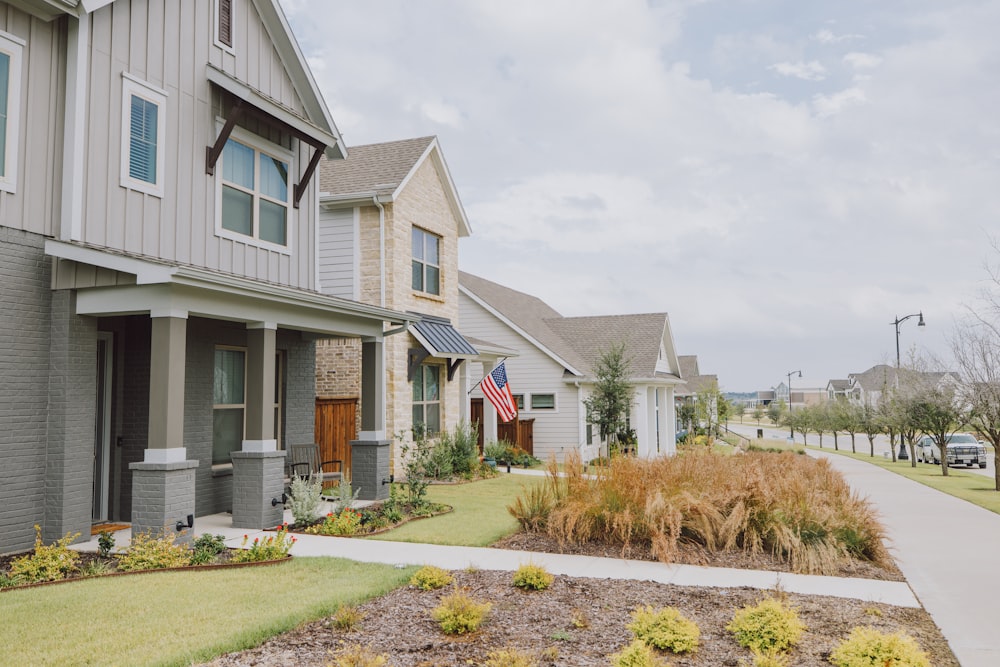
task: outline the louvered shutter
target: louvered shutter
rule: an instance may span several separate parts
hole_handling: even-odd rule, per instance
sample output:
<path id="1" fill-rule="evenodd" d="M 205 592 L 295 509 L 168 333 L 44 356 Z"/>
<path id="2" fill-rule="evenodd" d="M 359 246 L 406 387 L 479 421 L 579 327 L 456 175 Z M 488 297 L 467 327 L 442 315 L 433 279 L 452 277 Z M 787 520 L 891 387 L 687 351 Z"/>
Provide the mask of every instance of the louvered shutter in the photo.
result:
<path id="1" fill-rule="evenodd" d="M 232 0 L 218 0 L 218 38 L 220 43 L 232 48 Z"/>

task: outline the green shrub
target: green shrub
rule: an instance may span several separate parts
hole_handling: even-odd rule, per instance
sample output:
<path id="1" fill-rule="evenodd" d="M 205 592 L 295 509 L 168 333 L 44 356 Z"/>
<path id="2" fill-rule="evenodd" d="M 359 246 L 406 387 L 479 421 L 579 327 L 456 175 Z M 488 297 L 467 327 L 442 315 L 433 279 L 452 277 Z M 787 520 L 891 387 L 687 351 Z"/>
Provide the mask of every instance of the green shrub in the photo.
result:
<path id="1" fill-rule="evenodd" d="M 500 649 L 489 653 L 483 667 L 537 667 L 538 663 L 532 656 L 516 649 Z"/>
<path id="2" fill-rule="evenodd" d="M 422 567 L 414 573 L 410 580 L 410 584 L 422 590 L 427 591 L 439 589 L 452 583 L 453 579 L 452 575 L 447 571 L 437 567 L 428 565 Z"/>
<path id="3" fill-rule="evenodd" d="M 513 585 L 524 590 L 545 590 L 554 582 L 554 576 L 546 571 L 543 567 L 532 564 L 526 564 L 519 567 L 513 576 Z"/>
<path id="4" fill-rule="evenodd" d="M 190 553 L 186 546 L 175 544 L 176 534 L 172 532 L 166 533 L 160 537 L 155 537 L 149 532 L 140 532 L 132 537 L 131 546 L 123 553 L 117 555 L 118 563 L 118 569 L 122 571 L 135 571 L 182 567 L 190 564 Z"/>
<path id="5" fill-rule="evenodd" d="M 486 458 L 490 458 L 496 461 L 501 461 L 505 460 L 504 457 L 509 446 L 509 444 L 504 441 L 497 441 L 489 443 L 484 446 L 483 455 Z"/>
<path id="6" fill-rule="evenodd" d="M 362 522 L 362 516 L 361 512 L 348 508 L 344 508 L 337 513 L 329 512 L 321 523 L 311 526 L 306 529 L 306 533 L 332 536 L 351 536 L 356 534 L 360 531 Z"/>
<path id="7" fill-rule="evenodd" d="M 353 645 L 343 648 L 335 657 L 335 661 L 328 667 L 383 667 L 388 664 L 388 657 L 382 654 L 377 654 L 370 649 L 360 645 Z"/>
<path id="8" fill-rule="evenodd" d="M 784 605 L 781 601 L 774 598 L 766 598 L 754 606 L 745 607 L 735 613 L 733 619 L 725 628 L 733 633 L 739 645 L 763 654 L 770 654 L 787 650 L 798 642 L 805 629 L 804 625 L 799 619 L 795 609 Z"/>
<path id="9" fill-rule="evenodd" d="M 776 652 L 764 653 L 753 651 L 753 667 L 789 667 L 790 659 L 788 655 Z"/>
<path id="10" fill-rule="evenodd" d="M 115 545 L 115 538 L 111 532 L 105 530 L 99 532 L 98 539 L 98 554 L 102 557 L 108 557 Z"/>
<path id="11" fill-rule="evenodd" d="M 332 618 L 332 623 L 335 628 L 344 631 L 351 631 L 355 629 L 364 617 L 364 613 L 359 610 L 355 605 L 340 605 Z"/>
<path id="12" fill-rule="evenodd" d="M 317 517 L 322 496 L 323 484 L 321 474 L 308 477 L 292 476 L 288 500 L 286 505 L 291 512 L 296 525 L 302 527 L 310 525 Z"/>
<path id="13" fill-rule="evenodd" d="M 442 598 L 440 605 L 431 611 L 432 618 L 439 623 L 442 630 L 447 634 L 464 634 L 474 632 L 479 628 L 486 619 L 492 607 L 490 603 L 478 603 L 460 590 Z"/>
<path id="14" fill-rule="evenodd" d="M 339 513 L 343 510 L 352 507 L 360 494 L 362 488 L 353 489 L 352 483 L 350 477 L 346 474 L 344 474 L 338 484 L 327 497 L 330 499 L 332 495 L 333 513 L 335 514 Z"/>
<path id="15" fill-rule="evenodd" d="M 96 577 L 110 574 L 114 571 L 110 564 L 106 561 L 100 560 L 91 560 L 83 565 L 80 569 L 81 576 L 86 577 Z"/>
<path id="16" fill-rule="evenodd" d="M 41 536 L 41 529 L 40 525 L 35 525 L 36 535 L 34 550 L 32 554 L 23 556 L 13 561 L 9 569 L 8 576 L 15 584 L 23 584 L 64 579 L 69 574 L 78 570 L 78 565 L 81 555 L 68 547 L 81 533 L 68 534 L 51 545 L 44 545 Z"/>
<path id="17" fill-rule="evenodd" d="M 197 565 L 215 562 L 220 554 L 226 551 L 225 537 L 222 535 L 213 535 L 206 533 L 199 536 L 192 541 L 190 545 L 191 550 L 190 561 L 191 565 Z"/>
<path id="18" fill-rule="evenodd" d="M 653 649 L 641 640 L 637 639 L 625 647 L 620 652 L 610 656 L 610 660 L 612 667 L 668 667 L 668 663 L 661 657 L 655 653 Z"/>
<path id="19" fill-rule="evenodd" d="M 627 627 L 635 634 L 636 638 L 653 647 L 675 653 L 695 652 L 698 648 L 700 633 L 698 626 L 692 621 L 683 616 L 677 609 L 669 607 L 658 609 L 646 606 L 637 608 L 632 614 L 632 621 Z"/>
<path id="20" fill-rule="evenodd" d="M 288 535 L 287 525 L 283 524 L 275 535 L 269 535 L 261 539 L 256 537 L 251 546 L 247 549 L 248 536 L 244 535 L 242 544 L 243 549 L 236 552 L 231 559 L 235 563 L 248 562 L 257 562 L 281 559 L 287 557 L 291 548 L 298 539 Z"/>
<path id="21" fill-rule="evenodd" d="M 930 662 L 926 653 L 922 651 L 916 641 L 905 633 L 884 634 L 872 628 L 855 627 L 847 638 L 830 655 L 830 662 L 838 667 L 930 667 Z"/>

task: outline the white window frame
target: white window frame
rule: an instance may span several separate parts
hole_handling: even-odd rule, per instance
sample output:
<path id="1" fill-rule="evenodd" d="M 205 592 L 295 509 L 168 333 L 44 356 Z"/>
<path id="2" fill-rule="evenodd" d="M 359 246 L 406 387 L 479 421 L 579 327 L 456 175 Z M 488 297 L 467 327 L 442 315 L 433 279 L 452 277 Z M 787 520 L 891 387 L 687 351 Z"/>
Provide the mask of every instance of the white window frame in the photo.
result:
<path id="1" fill-rule="evenodd" d="M 22 89 L 22 74 L 23 52 L 27 42 L 9 33 L 0 31 L 0 52 L 9 56 L 10 62 L 7 99 L 8 103 L 4 163 L 4 172 L 0 177 L 0 191 L 12 193 L 16 192 L 18 175 L 18 160 L 20 141 L 20 124 Z"/>
<path id="2" fill-rule="evenodd" d="M 275 350 L 275 389 L 276 399 L 273 406 L 276 412 L 274 423 L 274 436 L 278 450 L 284 450 L 282 434 L 285 416 L 285 403 L 284 399 L 286 387 L 285 378 L 285 371 L 287 362 L 285 350 Z M 237 404 L 214 404 L 214 387 L 213 391 L 213 420 L 215 409 L 232 409 L 241 408 L 243 412 L 243 424 L 241 438 L 245 439 L 246 431 L 246 420 L 247 408 L 246 403 L 247 381 L 248 347 L 218 344 L 214 346 L 213 350 L 224 350 L 235 351 L 243 353 L 244 365 L 244 382 L 242 402 Z M 232 463 L 212 463 L 212 470 L 223 470 L 232 468 Z M 213 372 L 213 387 L 215 380 Z"/>
<path id="3" fill-rule="evenodd" d="M 298 173 L 294 153 L 253 133 L 235 126 L 229 138 L 238 142 L 254 150 L 255 168 L 255 185 L 253 195 L 253 205 L 252 236 L 226 229 L 222 225 L 222 212 L 224 161 L 224 151 L 220 156 L 215 170 L 216 180 L 215 233 L 219 237 L 287 255 L 292 255 L 297 210 L 293 205 L 294 179 L 293 175 Z M 260 167 L 259 157 L 261 153 L 280 160 L 288 164 L 288 178 L 287 189 L 286 244 L 283 245 L 259 239 L 259 200 L 262 195 L 259 191 Z M 221 132 L 224 121 L 217 119 L 217 132 Z M 265 197 L 270 201 L 276 201 L 271 197 Z"/>
<path id="4" fill-rule="evenodd" d="M 550 413 L 558 411 L 558 394 L 554 392 L 540 392 L 536 393 L 528 394 L 527 400 L 528 412 L 543 412 Z M 552 396 L 552 407 L 538 408 L 534 407 L 534 400 L 535 396 Z"/>
<path id="5" fill-rule="evenodd" d="M 230 38 L 234 45 L 228 45 L 221 41 L 219 27 L 220 29 L 220 0 L 213 0 L 213 37 L 214 45 L 226 52 L 235 55 L 235 41 L 234 37 L 235 33 L 235 23 L 236 1 L 234 0 L 230 3 Z"/>
<path id="6" fill-rule="evenodd" d="M 160 198 L 164 196 L 167 106 L 167 92 L 123 71 L 122 76 L 121 156 L 120 186 Z M 133 95 L 154 104 L 158 107 L 157 119 L 156 160 L 156 181 L 152 183 L 131 177 L 130 170 L 131 126 L 131 102 Z"/>
<path id="7" fill-rule="evenodd" d="M 412 284 L 412 263 L 411 266 L 411 289 L 415 292 L 424 295 L 429 295 L 435 297 L 441 297 L 443 290 L 443 272 L 441 267 L 442 257 L 443 236 L 416 225 L 411 226 L 411 245 L 414 231 L 421 232 L 424 245 L 425 255 L 426 253 L 426 238 L 432 238 L 436 240 L 438 260 L 436 264 L 429 262 L 426 258 L 418 259 L 411 256 L 411 262 L 415 262 L 421 264 L 421 276 L 422 288 L 415 288 Z M 438 277 L 437 292 L 432 292 L 427 289 L 427 267 L 434 267 L 438 272 Z"/>
<path id="8" fill-rule="evenodd" d="M 246 370 L 247 364 L 247 348 L 238 346 L 226 345 L 215 345 L 213 349 L 213 356 L 215 351 L 224 350 L 241 352 L 243 354 L 244 370 L 243 394 L 241 403 L 225 404 L 216 404 L 214 401 L 214 360 L 213 364 L 213 420 L 215 419 L 215 410 L 226 409 L 242 409 L 243 413 L 243 420 L 241 436 L 241 440 L 245 438 L 246 430 L 246 402 L 247 380 Z M 213 460 L 212 466 L 212 470 L 232 469 L 232 463 L 215 463 Z M 214 451 L 212 456 L 214 460 Z"/>

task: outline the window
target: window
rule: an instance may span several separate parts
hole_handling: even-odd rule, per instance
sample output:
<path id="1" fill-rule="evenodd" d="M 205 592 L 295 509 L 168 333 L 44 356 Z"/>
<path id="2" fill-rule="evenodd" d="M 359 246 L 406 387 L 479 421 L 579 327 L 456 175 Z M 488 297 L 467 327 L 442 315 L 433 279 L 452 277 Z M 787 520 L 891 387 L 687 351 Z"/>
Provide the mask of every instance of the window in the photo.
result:
<path id="1" fill-rule="evenodd" d="M 220 235 L 246 242 L 251 239 L 286 252 L 289 245 L 289 218 L 290 214 L 289 183 L 289 167 L 292 157 L 276 146 L 266 150 L 243 138 L 244 133 L 240 133 L 240 140 L 229 138 L 220 157 L 222 161 L 219 224 Z"/>
<path id="2" fill-rule="evenodd" d="M 233 5 L 232 0 L 216 0 L 215 5 L 215 44 L 227 51 L 233 52 L 233 42 L 232 38 L 233 28 Z"/>
<path id="3" fill-rule="evenodd" d="M 531 410 L 555 410 L 555 394 L 531 394 Z"/>
<path id="4" fill-rule="evenodd" d="M 213 464 L 231 464 L 230 454 L 241 449 L 244 431 L 245 411 L 245 352 L 239 349 L 227 348 L 216 348 L 215 353 L 213 401 Z"/>
<path id="5" fill-rule="evenodd" d="M 122 129 L 122 151 L 121 186 L 159 197 L 163 197 L 163 177 L 164 165 L 166 93 L 123 72 Z"/>
<path id="6" fill-rule="evenodd" d="M 231 463 L 231 452 L 241 450 L 245 432 L 246 352 L 243 348 L 217 347 L 215 351 L 213 398 L 213 465 Z M 284 384 L 283 378 L 285 365 L 282 351 L 277 351 L 275 361 L 274 417 L 274 438 L 281 449 Z"/>
<path id="7" fill-rule="evenodd" d="M 415 227 L 412 230 L 412 289 L 436 295 L 440 295 L 440 276 L 439 255 L 440 237 Z"/>
<path id="8" fill-rule="evenodd" d="M 412 386 L 413 404 L 413 412 L 412 419 L 414 428 L 422 424 L 426 429 L 426 433 L 431 434 L 439 432 L 441 427 L 440 410 L 440 366 L 423 364 L 418 367 L 414 377 Z"/>
<path id="9" fill-rule="evenodd" d="M 518 410 L 519 411 L 524 410 L 524 394 L 513 394 L 513 399 Z"/>
<path id="10" fill-rule="evenodd" d="M 17 183 L 17 164 L 19 141 L 19 125 L 21 90 L 21 63 L 24 41 L 0 31 L 0 191 L 15 192 Z"/>

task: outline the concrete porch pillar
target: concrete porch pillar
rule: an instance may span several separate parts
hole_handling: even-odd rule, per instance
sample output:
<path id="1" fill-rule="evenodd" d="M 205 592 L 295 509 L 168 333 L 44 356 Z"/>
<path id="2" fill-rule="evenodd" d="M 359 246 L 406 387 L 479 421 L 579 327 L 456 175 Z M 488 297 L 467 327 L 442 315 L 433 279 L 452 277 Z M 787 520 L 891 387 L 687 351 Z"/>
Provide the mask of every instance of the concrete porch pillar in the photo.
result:
<path id="1" fill-rule="evenodd" d="M 130 464 L 133 475 L 132 526 L 133 534 L 144 532 L 156 534 L 176 531 L 177 521 L 184 522 L 195 513 L 195 470 L 199 462 L 187 459 L 184 443 L 184 414 L 187 314 L 170 313 L 165 315 L 151 314 L 149 417 L 147 444 L 143 461 Z M 191 534 L 190 530 L 181 532 L 178 542 L 189 541 Z"/>
<path id="2" fill-rule="evenodd" d="M 247 333 L 246 412 L 245 438 L 242 443 L 242 451 L 232 453 L 233 471 L 233 488 L 232 509 L 233 527 L 258 529 L 274 527 L 282 522 L 284 505 L 274 503 L 275 498 L 280 501 L 283 489 L 285 451 L 277 449 L 274 414 L 275 403 L 276 327 L 274 323 L 259 322 L 249 324 Z"/>

